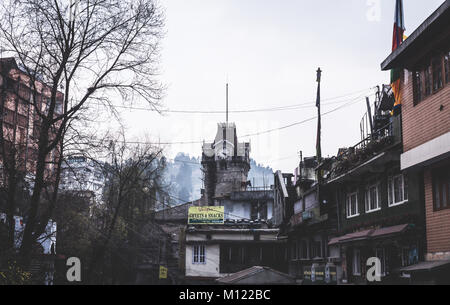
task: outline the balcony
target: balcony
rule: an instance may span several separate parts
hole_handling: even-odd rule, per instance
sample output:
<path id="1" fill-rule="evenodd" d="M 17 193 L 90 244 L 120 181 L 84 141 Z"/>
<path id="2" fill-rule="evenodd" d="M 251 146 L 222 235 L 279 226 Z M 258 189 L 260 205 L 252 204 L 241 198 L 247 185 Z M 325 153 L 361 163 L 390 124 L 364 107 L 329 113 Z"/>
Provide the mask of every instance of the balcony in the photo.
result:
<path id="1" fill-rule="evenodd" d="M 325 214 L 321 215 L 320 211 L 320 207 L 316 207 L 316 208 L 309 209 L 309 210 L 297 213 L 292 216 L 290 220 L 290 226 L 293 227 L 304 224 L 314 224 L 322 222 L 327 220 L 328 218 L 328 214 Z"/>
<path id="2" fill-rule="evenodd" d="M 324 177 L 329 181 L 334 180 L 365 164 L 370 165 L 372 160 L 381 159 L 385 160 L 386 159 L 383 155 L 389 156 L 391 159 L 396 157 L 391 154 L 387 153 L 391 148 L 399 146 L 401 143 L 401 126 L 400 117 L 390 117 L 388 123 L 367 136 L 355 145 L 346 149 L 340 149 L 339 153 L 334 159 L 328 173 Z"/>

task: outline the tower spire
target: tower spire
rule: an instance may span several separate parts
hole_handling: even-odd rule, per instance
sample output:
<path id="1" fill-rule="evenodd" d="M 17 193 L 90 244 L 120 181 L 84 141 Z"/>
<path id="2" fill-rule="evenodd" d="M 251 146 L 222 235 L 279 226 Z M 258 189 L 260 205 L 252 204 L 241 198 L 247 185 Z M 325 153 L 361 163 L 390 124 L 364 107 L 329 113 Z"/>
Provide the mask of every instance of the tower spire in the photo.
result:
<path id="1" fill-rule="evenodd" d="M 228 126 L 228 86 L 229 86 L 227 81 L 226 86 L 226 122 Z"/>

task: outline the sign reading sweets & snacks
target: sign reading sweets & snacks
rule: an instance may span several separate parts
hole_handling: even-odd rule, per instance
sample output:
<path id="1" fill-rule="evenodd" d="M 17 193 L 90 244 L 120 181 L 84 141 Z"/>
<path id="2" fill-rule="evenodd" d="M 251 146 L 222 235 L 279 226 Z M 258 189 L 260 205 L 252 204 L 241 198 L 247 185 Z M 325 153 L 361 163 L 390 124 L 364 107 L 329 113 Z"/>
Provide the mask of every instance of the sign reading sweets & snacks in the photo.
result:
<path id="1" fill-rule="evenodd" d="M 188 224 L 224 224 L 224 206 L 204 206 L 200 207 L 197 206 L 193 207 L 189 207 L 188 218 Z"/>

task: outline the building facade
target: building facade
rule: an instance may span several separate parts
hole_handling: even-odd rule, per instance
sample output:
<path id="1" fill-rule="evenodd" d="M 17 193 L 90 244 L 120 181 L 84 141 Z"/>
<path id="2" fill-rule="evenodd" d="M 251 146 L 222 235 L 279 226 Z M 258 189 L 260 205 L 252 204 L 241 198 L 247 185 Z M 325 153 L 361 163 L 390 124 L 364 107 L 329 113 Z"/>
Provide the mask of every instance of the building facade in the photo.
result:
<path id="1" fill-rule="evenodd" d="M 102 165 L 92 160 L 87 159 L 85 156 L 70 156 L 62 164 L 60 187 L 60 191 L 64 193 L 66 192 L 73 193 L 89 193 L 93 195 L 93 203 L 100 204 L 103 202 L 103 194 L 106 178 Z"/>
<path id="2" fill-rule="evenodd" d="M 332 260 L 327 259 L 330 257 L 337 256 L 329 252 L 328 244 L 329 236 L 334 236 L 336 233 L 335 221 L 336 217 L 336 210 L 333 205 L 334 201 L 329 202 L 324 199 L 319 182 L 316 170 L 318 164 L 316 156 L 302 159 L 298 167 L 295 171 L 294 180 L 295 193 L 292 196 L 294 201 L 286 215 L 291 215 L 288 221 L 280 229 L 281 235 L 286 237 L 289 251 L 288 255 L 289 263 L 289 274 L 300 280 L 305 284 L 316 283 L 331 283 L 337 281 L 337 269 Z M 315 278 L 311 278 L 312 269 L 314 273 Z"/>
<path id="3" fill-rule="evenodd" d="M 31 187 L 36 168 L 37 154 L 37 145 L 42 119 L 39 115 L 44 115 L 47 111 L 47 102 L 51 95 L 49 86 L 38 80 L 31 86 L 29 77 L 23 68 L 21 68 L 13 58 L 1 58 L 0 63 L 0 113 L 2 116 L 2 132 L 1 136 L 5 153 L 0 155 L 0 174 L 4 174 L 5 165 L 3 159 L 6 158 L 8 163 L 12 164 L 11 158 L 14 158 L 15 166 L 20 173 L 29 180 Z M 59 157 L 58 149 L 54 149 L 47 157 L 46 178 L 51 180 L 54 176 L 54 169 Z M 55 115 L 63 114 L 63 93 L 57 92 Z M 50 134 L 51 140 L 55 134 Z"/>
<path id="4" fill-rule="evenodd" d="M 370 118 L 372 127 L 368 137 L 352 147 L 340 150 L 338 155 L 322 166 L 325 172 L 323 188 L 329 201 L 335 200 L 338 213 L 338 235 L 328 241 L 328 246 L 335 249 L 334 252 L 339 252 L 341 258 L 340 265 L 342 269 L 342 281 L 348 283 L 368 283 L 367 275 L 369 258 L 378 258 L 381 264 L 381 283 L 394 283 L 400 280 L 399 269 L 424 261 L 425 246 L 424 235 L 424 211 L 421 203 L 420 180 L 402 171 L 400 165 L 400 156 L 402 152 L 402 129 L 400 116 L 391 116 L 394 96 L 387 86 L 383 86 L 383 90 L 378 93 L 373 109 L 374 115 Z"/>
<path id="5" fill-rule="evenodd" d="M 421 204 L 424 208 L 426 219 L 426 260 L 444 268 L 450 269 L 445 262 L 450 262 L 450 21 L 450 1 L 446 1 L 421 24 L 400 46 L 396 51 L 389 55 L 381 65 L 383 70 L 396 68 L 402 70 L 401 79 L 403 146 L 400 162 L 401 170 L 409 176 L 419 181 L 421 195 Z M 414 270 L 410 268 L 407 275 L 411 276 Z M 417 268 L 417 274 L 423 268 Z M 428 263 L 424 269 L 430 268 Z"/>
<path id="6" fill-rule="evenodd" d="M 187 281 L 196 283 L 203 282 L 214 283 L 215 279 L 255 266 L 267 266 L 282 271 L 286 270 L 286 253 L 283 241 L 278 239 L 279 230 L 272 225 L 274 193 L 272 188 L 260 188 L 250 187 L 251 183 L 246 179 L 250 168 L 250 143 L 238 143 L 235 123 L 220 123 L 218 127 L 216 137 L 213 143 L 204 143 L 203 148 L 202 163 L 204 174 L 205 189 L 199 203 L 204 206 L 223 207 L 224 211 L 223 224 L 202 224 L 188 225 L 185 231 L 185 273 Z"/>

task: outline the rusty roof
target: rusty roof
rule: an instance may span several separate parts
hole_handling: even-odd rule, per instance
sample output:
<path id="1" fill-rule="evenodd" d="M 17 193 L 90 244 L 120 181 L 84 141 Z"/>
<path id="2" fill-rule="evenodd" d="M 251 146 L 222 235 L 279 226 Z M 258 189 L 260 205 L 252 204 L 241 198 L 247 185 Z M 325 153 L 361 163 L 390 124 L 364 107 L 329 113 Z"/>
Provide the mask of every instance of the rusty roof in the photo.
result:
<path id="1" fill-rule="evenodd" d="M 376 229 L 372 229 L 351 233 L 338 237 L 332 238 L 327 245 L 331 245 L 335 244 L 355 241 L 360 240 L 365 240 L 374 238 L 385 237 L 390 235 L 403 233 L 409 226 L 409 224 L 403 224 L 387 227 Z"/>
<path id="2" fill-rule="evenodd" d="M 284 277 L 289 279 L 294 280 L 294 278 L 288 274 L 278 271 L 269 267 L 263 266 L 252 266 L 252 267 L 245 269 L 235 273 L 229 275 L 216 280 L 217 282 L 225 284 L 231 284 L 259 273 L 266 271 L 276 273 Z"/>

